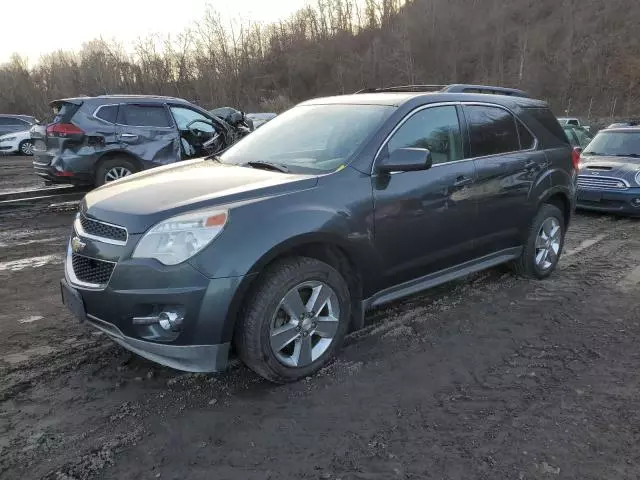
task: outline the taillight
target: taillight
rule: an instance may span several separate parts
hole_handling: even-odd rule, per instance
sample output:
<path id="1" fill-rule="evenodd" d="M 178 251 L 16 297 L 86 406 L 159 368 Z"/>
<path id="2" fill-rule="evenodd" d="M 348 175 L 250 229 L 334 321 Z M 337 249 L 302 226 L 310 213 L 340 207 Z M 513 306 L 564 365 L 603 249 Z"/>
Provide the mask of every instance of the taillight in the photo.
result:
<path id="1" fill-rule="evenodd" d="M 47 136 L 60 137 L 64 138 L 69 137 L 78 137 L 83 136 L 85 132 L 73 124 L 69 123 L 60 123 L 49 125 L 46 129 Z"/>
<path id="2" fill-rule="evenodd" d="M 576 147 L 572 149 L 572 164 L 574 171 L 578 171 L 580 167 L 581 151 L 582 151 L 580 148 Z"/>

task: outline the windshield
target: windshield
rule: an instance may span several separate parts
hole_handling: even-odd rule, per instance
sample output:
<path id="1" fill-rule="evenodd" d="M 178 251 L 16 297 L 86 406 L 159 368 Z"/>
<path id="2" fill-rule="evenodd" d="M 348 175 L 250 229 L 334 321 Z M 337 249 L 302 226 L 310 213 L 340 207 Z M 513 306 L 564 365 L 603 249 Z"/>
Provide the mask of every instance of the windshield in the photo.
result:
<path id="1" fill-rule="evenodd" d="M 640 156 L 640 131 L 634 131 L 630 132 L 599 132 L 584 151 L 582 155 Z"/>
<path id="2" fill-rule="evenodd" d="M 251 162 L 268 162 L 282 166 L 292 173 L 319 173 L 332 171 L 345 164 L 356 151 L 375 131 L 392 112 L 395 107 L 375 105 L 334 104 L 336 105 L 320 105 L 298 106 L 276 117 L 227 150 L 220 158 L 223 163 L 245 165 Z"/>

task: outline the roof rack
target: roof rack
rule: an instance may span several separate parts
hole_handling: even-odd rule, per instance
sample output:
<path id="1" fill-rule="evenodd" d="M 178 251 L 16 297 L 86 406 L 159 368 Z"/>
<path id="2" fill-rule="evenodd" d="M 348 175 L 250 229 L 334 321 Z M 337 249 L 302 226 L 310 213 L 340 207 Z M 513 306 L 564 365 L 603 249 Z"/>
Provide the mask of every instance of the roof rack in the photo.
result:
<path id="1" fill-rule="evenodd" d="M 399 92 L 431 92 L 454 93 L 470 93 L 491 94 L 513 96 L 528 98 L 530 97 L 526 92 L 517 89 L 493 86 L 476 85 L 468 84 L 452 84 L 450 85 L 413 85 L 395 86 L 379 88 L 369 88 L 358 91 L 357 94 L 364 93 Z"/>

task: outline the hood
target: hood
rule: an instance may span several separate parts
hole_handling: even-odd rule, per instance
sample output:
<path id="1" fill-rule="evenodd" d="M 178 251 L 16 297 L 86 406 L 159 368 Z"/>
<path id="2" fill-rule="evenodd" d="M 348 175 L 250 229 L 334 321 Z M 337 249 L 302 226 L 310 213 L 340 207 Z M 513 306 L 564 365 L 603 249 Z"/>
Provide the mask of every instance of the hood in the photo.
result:
<path id="1" fill-rule="evenodd" d="M 636 176 L 640 171 L 640 158 L 608 156 L 597 156 L 582 156 L 579 175 L 608 177 L 622 179 L 626 180 L 630 186 L 638 186 L 636 180 Z"/>
<path id="2" fill-rule="evenodd" d="M 314 187 L 317 182 L 317 176 L 287 174 L 274 171 L 226 165 L 209 160 L 198 159 L 148 170 L 103 186 L 87 194 L 80 207 L 81 211 L 90 216 L 106 222 L 124 226 L 133 234 L 142 233 L 158 222 L 175 215 L 201 208 L 259 199 Z"/>

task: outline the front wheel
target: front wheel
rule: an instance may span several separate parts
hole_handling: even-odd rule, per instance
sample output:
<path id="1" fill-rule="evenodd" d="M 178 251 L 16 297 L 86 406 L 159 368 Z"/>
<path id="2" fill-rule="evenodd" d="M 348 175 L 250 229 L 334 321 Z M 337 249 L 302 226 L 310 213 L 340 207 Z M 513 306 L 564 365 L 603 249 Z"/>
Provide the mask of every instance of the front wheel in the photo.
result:
<path id="1" fill-rule="evenodd" d="M 29 140 L 23 140 L 19 145 L 19 151 L 24 155 L 28 156 L 32 156 L 33 154 L 33 143 Z"/>
<path id="2" fill-rule="evenodd" d="M 340 347 L 348 329 L 351 310 L 350 294 L 346 282 L 336 270 L 326 263 L 306 257 L 298 257 L 278 262 L 265 271 L 240 316 L 235 330 L 234 341 L 240 358 L 247 366 L 266 379 L 278 383 L 292 382 L 313 374 L 328 362 Z"/>
<path id="3" fill-rule="evenodd" d="M 527 277 L 541 279 L 548 277 L 556 268 L 563 248 L 565 236 L 565 228 L 564 215 L 556 206 L 549 204 L 543 204 L 535 217 L 530 229 L 521 257 L 515 263 L 515 269 L 517 273 Z"/>

